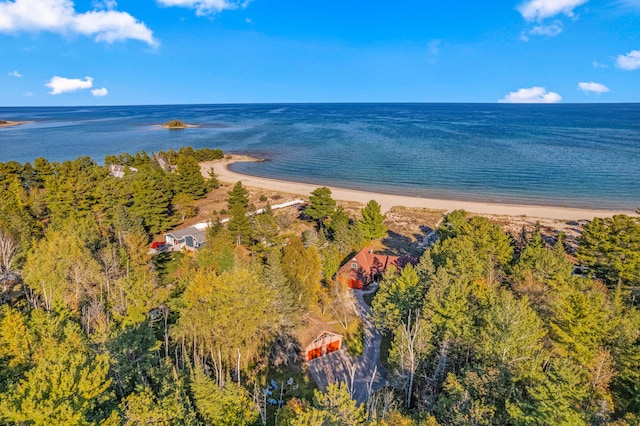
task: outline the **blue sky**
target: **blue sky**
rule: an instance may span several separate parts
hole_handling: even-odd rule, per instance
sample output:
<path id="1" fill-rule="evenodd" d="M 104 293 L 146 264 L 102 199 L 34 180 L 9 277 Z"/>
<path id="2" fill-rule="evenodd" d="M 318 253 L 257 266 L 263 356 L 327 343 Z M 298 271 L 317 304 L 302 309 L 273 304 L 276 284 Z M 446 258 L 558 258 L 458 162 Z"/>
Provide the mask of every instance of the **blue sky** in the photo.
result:
<path id="1" fill-rule="evenodd" d="M 510 0 L 441 2 L 408 0 L 395 2 L 382 1 L 196 0 L 87 0 L 0 0 L 0 106 L 305 102 L 640 102 L 640 0 Z"/>

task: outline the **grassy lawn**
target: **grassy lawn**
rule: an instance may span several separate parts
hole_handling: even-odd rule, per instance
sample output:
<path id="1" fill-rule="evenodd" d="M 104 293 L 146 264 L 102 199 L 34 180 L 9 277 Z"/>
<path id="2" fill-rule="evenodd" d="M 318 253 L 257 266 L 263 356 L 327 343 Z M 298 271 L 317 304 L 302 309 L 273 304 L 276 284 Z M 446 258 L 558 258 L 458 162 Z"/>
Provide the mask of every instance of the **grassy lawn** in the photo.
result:
<path id="1" fill-rule="evenodd" d="M 175 275 L 185 255 L 183 252 L 164 252 L 153 257 L 153 262 L 161 282 L 166 285 L 172 283 Z"/>
<path id="2" fill-rule="evenodd" d="M 364 331 L 362 322 L 358 319 L 351 321 L 347 329 L 344 334 L 344 343 L 349 354 L 355 357 L 360 356 L 364 349 Z"/>

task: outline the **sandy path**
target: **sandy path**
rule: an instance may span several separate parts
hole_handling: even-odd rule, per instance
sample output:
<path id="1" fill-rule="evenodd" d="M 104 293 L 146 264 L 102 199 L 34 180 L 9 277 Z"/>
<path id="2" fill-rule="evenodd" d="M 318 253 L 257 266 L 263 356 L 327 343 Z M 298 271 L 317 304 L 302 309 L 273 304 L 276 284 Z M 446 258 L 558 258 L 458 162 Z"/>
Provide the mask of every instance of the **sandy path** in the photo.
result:
<path id="1" fill-rule="evenodd" d="M 561 220 L 579 220 L 586 219 L 590 220 L 596 217 L 607 217 L 616 214 L 635 214 L 631 211 L 626 211 L 583 209 L 548 206 L 520 205 L 426 198 L 378 193 L 334 187 L 330 187 L 334 199 L 344 201 L 353 201 L 365 204 L 370 200 L 375 199 L 380 205 L 384 213 L 394 206 L 425 208 L 450 211 L 463 208 L 466 212 L 489 215 L 522 216 Z M 228 183 L 234 183 L 240 181 L 246 186 L 289 193 L 303 196 L 307 196 L 320 185 L 295 182 L 250 176 L 234 172 L 228 169 L 229 165 L 236 162 L 249 161 L 258 161 L 250 157 L 238 155 L 232 155 L 222 160 L 201 163 L 201 169 L 204 176 L 208 176 L 209 169 L 213 167 L 220 181 Z"/>

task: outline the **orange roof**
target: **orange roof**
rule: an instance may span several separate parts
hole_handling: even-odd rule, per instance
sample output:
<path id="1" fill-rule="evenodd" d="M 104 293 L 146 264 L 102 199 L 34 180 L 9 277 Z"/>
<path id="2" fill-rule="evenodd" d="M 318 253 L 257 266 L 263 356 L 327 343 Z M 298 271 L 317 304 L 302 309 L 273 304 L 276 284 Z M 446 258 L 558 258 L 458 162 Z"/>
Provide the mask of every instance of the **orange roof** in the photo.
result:
<path id="1" fill-rule="evenodd" d="M 381 277 L 389 266 L 394 265 L 399 271 L 408 263 L 414 263 L 413 259 L 407 258 L 401 258 L 397 256 L 390 256 L 372 253 L 365 248 L 359 252 L 340 268 L 337 275 L 344 277 L 348 277 L 350 281 L 349 285 L 354 288 L 360 288 Z"/>

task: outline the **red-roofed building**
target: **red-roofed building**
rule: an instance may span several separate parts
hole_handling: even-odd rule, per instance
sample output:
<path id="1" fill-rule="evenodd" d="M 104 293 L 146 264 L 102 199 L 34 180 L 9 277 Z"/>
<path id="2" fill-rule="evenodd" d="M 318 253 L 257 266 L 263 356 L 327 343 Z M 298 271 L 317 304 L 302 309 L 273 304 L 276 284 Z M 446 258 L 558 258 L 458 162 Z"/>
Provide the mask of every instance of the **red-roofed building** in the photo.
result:
<path id="1" fill-rule="evenodd" d="M 359 252 L 339 269 L 336 275 L 338 279 L 346 283 L 350 288 L 357 289 L 363 289 L 373 282 L 377 282 L 381 280 L 384 273 L 389 266 L 394 265 L 398 271 L 402 270 L 408 263 L 414 264 L 418 262 L 412 258 L 406 257 L 390 256 L 372 253 L 365 248 Z"/>

